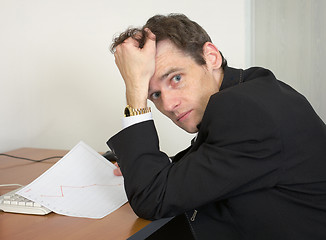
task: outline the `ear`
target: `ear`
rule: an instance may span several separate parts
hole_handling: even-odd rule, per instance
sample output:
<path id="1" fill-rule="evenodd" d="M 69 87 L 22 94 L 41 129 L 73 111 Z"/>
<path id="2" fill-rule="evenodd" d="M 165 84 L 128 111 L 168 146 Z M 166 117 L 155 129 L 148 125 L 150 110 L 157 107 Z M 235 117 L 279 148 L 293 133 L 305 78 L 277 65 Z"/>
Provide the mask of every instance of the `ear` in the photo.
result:
<path id="1" fill-rule="evenodd" d="M 206 62 L 207 67 L 210 68 L 210 67 L 213 69 L 218 69 L 221 67 L 222 63 L 222 57 L 219 51 L 216 46 L 212 43 L 210 42 L 206 42 L 203 47 L 203 55 Z"/>

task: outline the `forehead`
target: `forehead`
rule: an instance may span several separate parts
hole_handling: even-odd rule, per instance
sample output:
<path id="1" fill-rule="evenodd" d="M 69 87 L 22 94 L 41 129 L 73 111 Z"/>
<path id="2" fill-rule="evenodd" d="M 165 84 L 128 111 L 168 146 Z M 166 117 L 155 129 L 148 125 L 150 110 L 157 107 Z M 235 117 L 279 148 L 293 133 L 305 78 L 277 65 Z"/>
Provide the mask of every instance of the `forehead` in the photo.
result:
<path id="1" fill-rule="evenodd" d="M 154 77 L 156 78 L 160 78 L 173 69 L 180 68 L 184 68 L 188 65 L 193 62 L 192 58 L 179 49 L 169 40 L 163 40 L 159 42 L 158 42 L 156 46 L 155 66 L 155 70 Z"/>

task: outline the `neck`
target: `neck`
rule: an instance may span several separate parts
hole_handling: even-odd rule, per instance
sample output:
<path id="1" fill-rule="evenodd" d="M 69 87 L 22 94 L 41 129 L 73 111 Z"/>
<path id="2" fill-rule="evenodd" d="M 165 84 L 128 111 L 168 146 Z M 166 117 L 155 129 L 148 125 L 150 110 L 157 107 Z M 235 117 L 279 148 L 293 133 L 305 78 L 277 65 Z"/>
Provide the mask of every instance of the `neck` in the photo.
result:
<path id="1" fill-rule="evenodd" d="M 218 89 L 219 90 L 222 84 L 224 76 L 224 70 L 221 68 L 216 72 L 215 77 L 217 83 Z"/>

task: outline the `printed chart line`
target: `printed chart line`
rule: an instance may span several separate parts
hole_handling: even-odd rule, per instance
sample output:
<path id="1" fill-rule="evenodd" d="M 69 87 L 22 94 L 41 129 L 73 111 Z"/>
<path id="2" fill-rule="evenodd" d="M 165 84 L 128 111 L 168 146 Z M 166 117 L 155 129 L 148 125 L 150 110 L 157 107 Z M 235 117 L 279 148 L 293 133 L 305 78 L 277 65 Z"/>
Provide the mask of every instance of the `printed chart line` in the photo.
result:
<path id="1" fill-rule="evenodd" d="M 66 186 L 62 185 L 58 186 L 60 189 L 61 194 L 59 195 L 39 195 L 42 197 L 48 197 L 59 198 L 63 198 L 64 196 L 64 188 L 77 188 L 79 189 L 93 187 L 97 186 L 104 187 L 115 187 L 122 186 L 122 184 L 107 184 L 109 185 L 103 184 L 91 184 L 93 185 L 79 186 Z"/>

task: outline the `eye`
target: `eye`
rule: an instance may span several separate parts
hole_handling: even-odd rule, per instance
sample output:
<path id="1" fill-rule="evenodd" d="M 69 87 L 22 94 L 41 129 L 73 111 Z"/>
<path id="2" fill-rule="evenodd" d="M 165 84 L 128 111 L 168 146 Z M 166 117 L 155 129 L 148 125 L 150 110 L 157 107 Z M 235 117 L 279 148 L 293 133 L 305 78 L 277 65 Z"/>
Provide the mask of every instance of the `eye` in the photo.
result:
<path id="1" fill-rule="evenodd" d="M 175 84 L 176 83 L 180 82 L 182 77 L 180 76 L 182 75 L 178 74 L 176 75 L 172 78 L 172 80 Z"/>
<path id="2" fill-rule="evenodd" d="M 159 92 L 155 92 L 151 94 L 151 99 L 156 100 L 160 97 L 161 93 Z"/>

